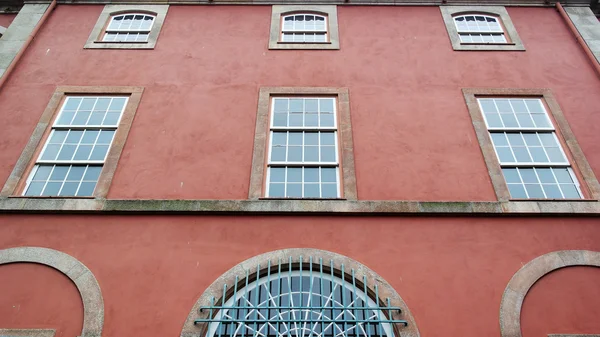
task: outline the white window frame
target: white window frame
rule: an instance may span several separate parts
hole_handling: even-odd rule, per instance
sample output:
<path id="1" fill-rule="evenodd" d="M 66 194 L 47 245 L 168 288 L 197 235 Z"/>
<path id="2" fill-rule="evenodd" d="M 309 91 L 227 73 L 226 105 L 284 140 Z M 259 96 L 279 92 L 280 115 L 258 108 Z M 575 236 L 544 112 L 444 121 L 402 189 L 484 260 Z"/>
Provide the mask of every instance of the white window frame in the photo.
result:
<path id="1" fill-rule="evenodd" d="M 102 42 L 109 43 L 113 42 L 116 43 L 124 42 L 127 43 L 147 43 L 148 39 L 153 27 L 156 20 L 156 15 L 146 13 L 136 12 L 130 12 L 126 13 L 122 13 L 111 16 L 108 25 L 103 33 Z M 124 17 L 128 15 L 134 15 L 132 16 L 140 15 L 146 17 L 152 17 L 152 21 L 150 27 L 145 29 L 120 29 L 122 28 L 115 29 L 111 29 L 110 27 L 117 17 Z M 105 39 L 110 33 L 143 33 L 147 34 L 146 41 L 125 41 L 120 40 L 110 41 Z"/>
<path id="2" fill-rule="evenodd" d="M 308 12 L 296 12 L 282 15 L 281 19 L 281 23 L 280 42 L 283 43 L 328 43 L 329 41 L 328 19 L 327 15 L 319 14 Z M 324 28 L 321 30 L 316 30 L 296 29 L 288 30 L 284 29 L 285 25 L 285 19 L 289 17 L 294 17 L 298 15 L 310 15 L 315 17 L 319 17 L 324 19 Z M 325 41 L 296 42 L 294 41 L 284 41 L 284 34 L 294 34 L 296 33 L 311 33 L 320 34 L 324 33 Z"/>

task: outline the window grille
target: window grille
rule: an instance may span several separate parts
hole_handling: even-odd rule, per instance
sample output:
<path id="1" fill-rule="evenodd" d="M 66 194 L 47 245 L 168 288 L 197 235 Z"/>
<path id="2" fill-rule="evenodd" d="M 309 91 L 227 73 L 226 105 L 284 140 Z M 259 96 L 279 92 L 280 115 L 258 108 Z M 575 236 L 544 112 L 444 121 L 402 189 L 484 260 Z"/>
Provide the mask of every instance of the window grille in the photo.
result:
<path id="1" fill-rule="evenodd" d="M 291 15 L 283 16 L 283 21 L 281 35 L 281 41 L 284 42 L 309 43 L 322 42 L 328 42 L 327 29 L 327 17 L 322 15 L 310 14 L 295 14 Z"/>
<path id="2" fill-rule="evenodd" d="M 507 43 L 506 36 L 505 38 L 504 30 L 499 22 L 499 19 L 495 17 L 486 15 L 463 15 L 454 17 L 454 22 L 460 37 L 461 43 Z"/>
<path id="3" fill-rule="evenodd" d="M 155 17 L 147 14 L 130 13 L 126 14 L 113 16 L 105 32 L 103 39 L 104 42 L 147 42 Z"/>
<path id="4" fill-rule="evenodd" d="M 200 312 L 209 317 L 195 320 L 194 324 L 207 324 L 206 337 L 394 337 L 395 324 L 402 327 L 408 326 L 407 321 L 392 318 L 401 313 L 401 308 L 392 306 L 388 298 L 380 301 L 377 284 L 372 290 L 368 287 L 366 275 L 361 280 L 357 279 L 353 268 L 348 275 L 342 263 L 340 270 L 334 269 L 332 260 L 329 266 L 324 265 L 321 258 L 316 264 L 312 257 L 304 264 L 301 256 L 299 263 L 295 263 L 279 260 L 278 264 L 272 266 L 270 262 L 264 271 L 257 265 L 256 273 L 251 275 L 247 270 L 245 277 L 236 277 L 233 287 L 223 286 L 221 299 L 210 298 L 210 306 L 201 307 Z"/>

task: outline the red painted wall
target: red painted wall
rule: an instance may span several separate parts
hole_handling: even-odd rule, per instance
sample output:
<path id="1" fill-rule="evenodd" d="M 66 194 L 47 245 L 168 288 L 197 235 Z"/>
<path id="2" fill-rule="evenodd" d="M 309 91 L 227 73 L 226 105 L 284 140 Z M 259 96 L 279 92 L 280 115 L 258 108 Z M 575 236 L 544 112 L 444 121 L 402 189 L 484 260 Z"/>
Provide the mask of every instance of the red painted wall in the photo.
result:
<path id="1" fill-rule="evenodd" d="M 3 28 L 8 28 L 16 16 L 16 14 L 0 14 L 0 26 L 5 27 Z"/>
<path id="2" fill-rule="evenodd" d="M 149 337 L 177 336 L 192 306 L 208 285 L 234 265 L 248 258 L 272 250 L 295 247 L 311 247 L 333 251 L 360 261 L 381 275 L 399 292 L 413 313 L 422 336 L 474 337 L 499 335 L 499 309 L 502 293 L 514 273 L 533 258 L 555 250 L 574 249 L 600 250 L 600 227 L 597 219 L 535 218 L 409 218 L 375 217 L 369 218 L 329 217 L 169 216 L 1 215 L 0 220 L 0 247 L 39 246 L 58 249 L 79 259 L 94 273 L 102 289 L 106 312 L 103 337 L 116 337 L 141 335 Z M 598 272 L 573 269 L 551 274 L 532 289 L 532 298 L 524 304 L 524 324 L 527 328 L 525 337 L 543 336 L 537 332 L 557 332 L 539 329 L 543 325 L 560 328 L 560 332 L 581 332 L 581 327 L 598 328 L 597 322 L 588 322 L 589 318 L 598 313 Z M 41 312 L 39 317 L 31 317 L 32 321 L 57 322 L 65 334 L 81 324 L 80 308 L 70 307 L 60 312 L 69 317 L 74 317 L 68 325 L 52 311 Z M 31 288 L 38 280 L 14 276 L 10 285 L 13 289 Z M 33 293 L 19 301 L 24 308 L 42 300 Z M 59 303 L 64 290 L 48 294 L 45 301 Z M 12 317 L 0 310 L 0 326 L 10 325 Z M 539 307 L 557 304 L 561 298 L 566 309 Z M 536 314 L 545 311 L 549 320 L 560 318 L 559 323 L 553 323 Z M 588 313 L 560 315 L 569 309 L 581 313 L 585 305 Z M 11 272 L 4 273 L 5 266 L 0 266 L 0 277 L 13 277 Z M 0 295 L 0 308 L 6 308 L 4 297 Z M 55 279 L 50 279 L 47 287 L 54 287 Z M 539 321 L 530 328 L 532 316 Z"/>
<path id="3" fill-rule="evenodd" d="M 0 181 L 5 181 L 57 85 L 138 85 L 146 88 L 109 193 L 109 198 L 156 198 L 247 199 L 258 92 L 260 86 L 342 86 L 350 88 L 350 97 L 359 199 L 449 200 L 494 200 L 495 196 L 460 89 L 466 87 L 552 88 L 593 169 L 600 173 L 600 117 L 596 107 L 600 105 L 600 83 L 579 46 L 554 8 L 507 8 L 526 47 L 527 52 L 453 52 L 438 7 L 339 6 L 338 10 L 341 51 L 271 51 L 267 49 L 270 15 L 270 6 L 171 6 L 155 50 L 83 50 L 85 42 L 103 7 L 58 5 L 0 95 L 2 138 L 0 142 Z"/>

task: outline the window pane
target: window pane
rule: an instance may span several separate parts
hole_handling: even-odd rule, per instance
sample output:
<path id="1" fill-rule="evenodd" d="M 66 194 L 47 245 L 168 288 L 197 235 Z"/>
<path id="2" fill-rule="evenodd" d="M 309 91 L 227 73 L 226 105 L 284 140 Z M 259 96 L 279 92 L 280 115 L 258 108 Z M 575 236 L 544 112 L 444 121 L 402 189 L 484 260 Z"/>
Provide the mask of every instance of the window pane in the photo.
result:
<path id="1" fill-rule="evenodd" d="M 337 160 L 335 154 L 335 147 L 331 146 L 324 146 L 326 147 L 321 147 L 321 161 L 324 162 L 336 162 Z"/>
<path id="2" fill-rule="evenodd" d="M 505 168 L 503 169 L 502 170 L 503 174 L 507 183 L 519 183 L 522 181 L 521 180 L 518 173 L 516 168 Z"/>
<path id="3" fill-rule="evenodd" d="M 292 184 L 288 184 L 287 186 L 286 197 L 302 198 L 302 184 L 294 183 Z"/>
<path id="4" fill-rule="evenodd" d="M 564 198 L 573 199 L 577 199 L 581 198 L 581 196 L 578 191 L 574 184 L 561 184 L 560 187 L 564 195 Z"/>
<path id="5" fill-rule="evenodd" d="M 43 189 L 45 185 L 45 182 L 31 182 L 28 187 L 25 193 L 25 196 L 40 196 Z"/>
<path id="6" fill-rule="evenodd" d="M 273 124 L 274 126 L 279 127 L 284 127 L 289 125 L 287 125 L 288 121 L 288 114 L 286 113 L 275 113 L 274 115 Z"/>
<path id="7" fill-rule="evenodd" d="M 538 183 L 538 180 L 533 168 L 529 169 L 519 169 L 519 172 L 523 182 L 526 183 Z"/>
<path id="8" fill-rule="evenodd" d="M 298 168 L 294 167 L 295 168 L 287 168 L 287 182 L 302 182 L 302 168 Z"/>
<path id="9" fill-rule="evenodd" d="M 319 168 L 305 168 L 304 171 L 304 181 L 307 182 L 319 182 Z"/>
<path id="10" fill-rule="evenodd" d="M 76 193 L 79 186 L 79 183 L 77 182 L 66 182 L 63 186 L 59 194 L 59 196 L 75 196 Z"/>
<path id="11" fill-rule="evenodd" d="M 526 199 L 527 197 L 524 186 L 520 184 L 507 184 L 511 198 L 518 199 Z"/>
<path id="12" fill-rule="evenodd" d="M 540 185 L 536 184 L 525 184 L 525 187 L 527 192 L 529 196 L 529 198 L 535 198 L 533 199 L 541 198 L 539 199 L 545 198 L 545 197 Z"/>
<path id="13" fill-rule="evenodd" d="M 77 196 L 92 196 L 95 188 L 96 184 L 95 182 L 82 182 L 77 193 Z"/>
<path id="14" fill-rule="evenodd" d="M 304 148 L 304 161 L 307 162 L 318 162 L 319 160 L 319 148 L 316 146 L 308 146 Z"/>
<path id="15" fill-rule="evenodd" d="M 270 182 L 285 182 L 285 168 L 275 167 L 271 168 L 270 169 Z"/>
<path id="16" fill-rule="evenodd" d="M 312 198 L 310 197 L 316 198 L 320 197 L 320 188 L 319 184 L 305 184 L 304 187 L 304 197 L 307 198 Z"/>
<path id="17" fill-rule="evenodd" d="M 47 196 L 57 196 L 62 186 L 62 182 L 48 182 L 46 186 L 42 194 L 42 195 Z"/>
<path id="18" fill-rule="evenodd" d="M 554 199 L 559 199 L 563 198 L 560 190 L 557 184 L 544 184 L 542 186 L 547 198 Z"/>
<path id="19" fill-rule="evenodd" d="M 336 168 L 321 168 L 321 181 L 324 182 L 337 182 L 336 172 Z"/>
<path id="20" fill-rule="evenodd" d="M 84 176 L 84 180 L 87 181 L 97 181 L 101 171 L 102 167 L 100 166 L 88 166 L 88 167 Z"/>
<path id="21" fill-rule="evenodd" d="M 269 186 L 269 197 L 284 197 L 285 195 L 285 184 L 281 183 L 271 183 Z"/>
<path id="22" fill-rule="evenodd" d="M 338 197 L 337 188 L 337 184 L 323 184 L 322 187 L 322 197 L 325 198 L 336 198 Z"/>

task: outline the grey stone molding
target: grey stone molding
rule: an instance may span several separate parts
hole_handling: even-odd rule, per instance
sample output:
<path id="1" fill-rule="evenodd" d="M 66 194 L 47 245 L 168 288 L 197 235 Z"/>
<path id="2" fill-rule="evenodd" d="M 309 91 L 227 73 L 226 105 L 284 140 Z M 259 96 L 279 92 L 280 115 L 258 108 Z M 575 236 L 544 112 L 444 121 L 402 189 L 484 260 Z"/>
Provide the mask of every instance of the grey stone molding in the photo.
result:
<path id="1" fill-rule="evenodd" d="M 565 11 L 568 15 L 570 19 L 577 29 L 585 42 L 594 55 L 597 62 L 600 63 L 600 23 L 590 8 L 584 7 L 565 7 Z"/>
<path id="2" fill-rule="evenodd" d="M 600 334 L 548 334 L 548 337 L 600 337 Z"/>
<path id="3" fill-rule="evenodd" d="M 6 30 L 6 28 L 2 26 L 0 26 L 0 37 L 5 34 Z"/>
<path id="4" fill-rule="evenodd" d="M 0 40 L 0 79 L 4 74 L 5 72 L 25 43 L 28 37 L 32 32 L 42 17 L 49 6 L 49 2 L 44 4 L 25 4 L 19 12 L 5 32 L 0 32 L 3 36 Z"/>
<path id="5" fill-rule="evenodd" d="M 52 329 L 0 329 L 0 337 L 54 337 L 56 331 Z"/>
<path id="6" fill-rule="evenodd" d="M 555 270 L 566 267 L 573 266 L 585 266 L 600 267 L 600 252 L 581 250 L 566 250 L 553 252 L 537 257 L 529 262 L 516 272 L 509 282 L 503 294 L 500 307 L 500 323 L 501 337 L 522 337 L 520 321 L 520 316 L 523 302 L 526 295 L 530 288 L 540 279 L 545 275 Z M 557 336 L 580 336 L 578 335 L 554 335 Z"/>
<path id="7" fill-rule="evenodd" d="M 287 49 L 292 50 L 305 49 L 318 50 L 323 49 L 328 50 L 333 49 L 335 50 L 340 48 L 339 43 L 338 21 L 337 14 L 337 6 L 333 5 L 320 5 L 309 4 L 299 5 L 273 5 L 270 30 L 269 49 Z M 329 41 L 326 43 L 293 43 L 280 41 L 282 16 L 293 13 L 312 13 L 325 15 L 327 17 L 328 35 Z"/>
<path id="8" fill-rule="evenodd" d="M 83 304 L 84 309 L 83 326 L 80 337 L 100 337 L 103 329 L 104 313 L 104 304 L 100 288 L 96 279 L 90 270 L 78 260 L 67 254 L 53 249 L 37 247 L 18 247 L 0 250 L 0 265 L 12 263 L 35 263 L 45 265 L 54 268 L 67 276 L 76 286 L 79 291 Z M 52 337 L 46 332 L 40 332 L 44 335 L 29 335 L 27 336 Z"/>
<path id="9" fill-rule="evenodd" d="M 475 51 L 524 51 L 525 49 L 523 44 L 511 19 L 504 6 L 476 6 L 470 5 L 468 6 L 440 6 L 441 13 L 453 48 L 454 50 Z M 503 26 L 505 31 L 505 35 L 509 43 L 503 44 L 467 44 L 461 43 L 453 17 L 460 14 L 468 14 L 466 13 L 489 14 L 498 18 Z"/>
<path id="10" fill-rule="evenodd" d="M 165 4 L 157 4 L 147 5 L 143 4 L 135 5 L 116 4 L 112 5 L 106 5 L 102 11 L 84 47 L 86 49 L 154 49 L 159 35 L 165 20 L 169 5 Z M 129 12 L 141 12 L 156 15 L 147 42 L 143 43 L 106 42 L 102 42 L 102 38 L 105 28 L 108 24 L 111 17 L 115 15 L 122 14 Z"/>
<path id="11" fill-rule="evenodd" d="M 292 263 L 299 263 L 301 256 L 304 261 L 308 261 L 311 256 L 315 259 L 321 258 L 325 261 L 333 261 L 334 268 L 338 269 L 342 263 L 348 271 L 354 268 L 357 280 L 366 276 L 369 284 L 377 284 L 380 298 L 389 298 L 392 306 L 402 307 L 402 313 L 393 319 L 402 319 L 408 321 L 408 326 L 401 328 L 399 335 L 403 337 L 420 337 L 416 323 L 408 307 L 404 301 L 392 286 L 374 271 L 357 261 L 343 255 L 323 250 L 308 248 L 292 248 L 268 252 L 248 259 L 233 267 L 223 274 L 208 287 L 196 302 L 192 308 L 184 324 L 180 337 L 190 337 L 203 336 L 202 332 L 206 326 L 200 325 L 194 325 L 194 319 L 199 318 L 206 318 L 207 313 L 201 314 L 198 309 L 202 306 L 209 306 L 211 297 L 221 298 L 224 284 L 232 285 L 237 277 L 245 277 L 247 270 L 251 276 L 259 268 L 266 267 L 270 261 L 272 266 L 282 261 L 288 261 L 292 257 Z"/>

